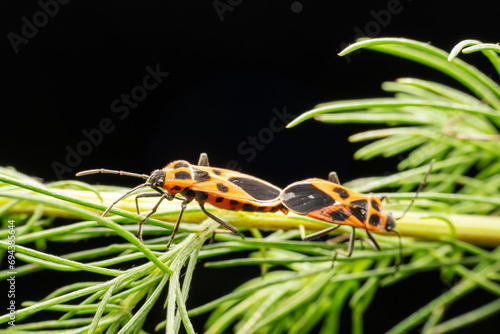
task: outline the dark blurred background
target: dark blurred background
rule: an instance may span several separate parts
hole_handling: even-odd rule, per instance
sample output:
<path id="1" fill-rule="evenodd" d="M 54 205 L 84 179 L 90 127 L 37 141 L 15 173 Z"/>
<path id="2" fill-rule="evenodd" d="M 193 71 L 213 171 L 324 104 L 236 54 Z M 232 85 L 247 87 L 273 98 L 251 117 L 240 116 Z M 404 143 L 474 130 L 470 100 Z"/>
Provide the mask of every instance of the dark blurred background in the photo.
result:
<path id="1" fill-rule="evenodd" d="M 486 1 L 465 2 L 377 1 L 362 3 L 351 1 L 324 2 L 220 0 L 199 2 L 185 1 L 93 1 L 43 0 L 26 2 L 2 2 L 2 96 L 1 100 L 2 122 L 0 166 L 13 166 L 20 171 L 49 181 L 74 178 L 74 173 L 85 169 L 101 167 L 147 173 L 176 159 L 185 159 L 195 164 L 200 152 L 208 152 L 212 165 L 237 169 L 265 179 L 281 187 L 300 179 L 326 176 L 330 170 L 337 170 L 342 180 L 394 172 L 397 160 L 353 161 L 353 152 L 362 145 L 348 143 L 347 136 L 370 128 L 362 125 L 327 125 L 310 120 L 292 129 L 284 129 L 284 124 L 319 103 L 342 99 L 388 96 L 379 87 L 383 81 L 409 76 L 437 80 L 461 88 L 443 75 L 408 61 L 364 50 L 341 59 L 336 53 L 359 37 L 406 37 L 429 43 L 446 50 L 467 38 L 496 43 L 499 39 L 498 12 Z M 440 282 L 437 274 L 430 274 L 428 288 L 421 287 L 421 278 L 379 298 L 373 306 L 379 310 L 374 315 L 389 316 L 406 299 L 421 298 L 420 305 L 447 287 Z M 86 181 L 130 185 L 138 181 L 102 176 L 87 177 Z M 192 306 L 219 296 L 222 291 L 194 291 Z M 477 64 L 487 75 L 495 72 L 479 55 L 461 55 L 462 59 Z M 220 282 L 226 291 L 259 272 L 242 272 L 233 282 Z M 217 270 L 205 270 L 208 280 L 217 280 Z M 422 294 L 424 290 L 430 292 L 426 299 Z"/>
<path id="2" fill-rule="evenodd" d="M 72 178 L 77 170 L 99 167 L 116 168 L 147 173 L 175 159 L 186 159 L 195 163 L 200 152 L 207 152 L 213 165 L 236 168 L 283 186 L 298 179 L 324 175 L 336 169 L 343 180 L 395 170 L 392 163 L 352 161 L 353 151 L 361 145 L 347 143 L 347 137 L 367 126 L 337 126 L 321 124 L 310 120 L 292 129 L 284 129 L 283 124 L 319 103 L 341 99 L 376 97 L 384 96 L 379 84 L 404 76 L 418 76 L 452 83 L 447 78 L 414 63 L 364 50 L 341 59 L 337 53 L 360 36 L 382 37 L 391 36 L 417 39 L 447 50 L 463 39 L 474 38 L 490 43 L 498 40 L 498 21 L 494 10 L 477 2 L 467 6 L 452 2 L 440 2 L 430 5 L 415 1 L 390 1 L 372 2 L 368 5 L 348 1 L 314 4 L 299 1 L 251 2 L 240 0 L 218 0 L 201 3 L 185 2 L 131 1 L 90 2 L 45 0 L 40 3 L 10 4 L 1 12 L 4 32 L 2 78 L 4 82 L 2 98 L 3 124 L 1 165 L 13 165 L 21 171 L 49 180 Z M 468 55 L 461 58 L 472 61 L 478 57 Z"/>

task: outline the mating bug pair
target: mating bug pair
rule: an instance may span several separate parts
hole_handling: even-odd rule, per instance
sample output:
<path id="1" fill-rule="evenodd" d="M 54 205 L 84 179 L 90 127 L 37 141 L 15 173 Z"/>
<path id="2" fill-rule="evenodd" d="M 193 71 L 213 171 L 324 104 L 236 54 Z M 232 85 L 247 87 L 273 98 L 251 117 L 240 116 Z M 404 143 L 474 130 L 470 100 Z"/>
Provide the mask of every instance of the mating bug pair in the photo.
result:
<path id="1" fill-rule="evenodd" d="M 174 161 L 161 170 L 156 170 L 150 175 L 103 169 L 96 169 L 79 172 L 77 176 L 99 173 L 117 174 L 142 178 L 146 181 L 127 192 L 111 204 L 101 216 L 106 215 L 116 203 L 140 188 L 149 187 L 157 192 L 138 193 L 135 197 L 137 211 L 140 215 L 138 199 L 144 197 L 160 197 L 153 209 L 139 222 L 138 238 L 142 241 L 142 226 L 151 215 L 156 212 L 163 199 L 171 200 L 176 199 L 181 201 L 181 210 L 167 247 L 169 247 L 178 229 L 184 211 L 189 202 L 196 200 L 205 214 L 233 233 L 239 233 L 236 228 L 207 211 L 203 205 L 207 202 L 217 208 L 236 211 L 277 212 L 282 211 L 285 215 L 290 211 L 324 221 L 336 225 L 307 236 L 301 227 L 302 240 L 312 240 L 327 234 L 336 229 L 341 225 L 352 225 L 347 256 L 352 254 L 355 237 L 355 228 L 365 229 L 375 248 L 381 249 L 369 231 L 392 231 L 399 235 L 395 228 L 395 219 L 383 207 L 380 200 L 372 195 L 364 195 L 342 187 L 335 173 L 330 173 L 329 180 L 309 179 L 291 184 L 283 190 L 265 181 L 243 173 L 209 166 L 207 154 L 201 153 L 197 166 L 183 160 Z M 430 171 L 429 169 L 417 192 L 421 190 Z"/>

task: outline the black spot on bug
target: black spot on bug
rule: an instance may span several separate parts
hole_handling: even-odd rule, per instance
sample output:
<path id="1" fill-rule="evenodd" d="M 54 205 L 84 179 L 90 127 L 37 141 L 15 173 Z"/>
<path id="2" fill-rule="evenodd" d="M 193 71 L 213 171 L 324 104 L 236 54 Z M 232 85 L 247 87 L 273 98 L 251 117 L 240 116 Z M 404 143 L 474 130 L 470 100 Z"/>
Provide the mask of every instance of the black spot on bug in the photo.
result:
<path id="1" fill-rule="evenodd" d="M 357 218 L 360 222 L 365 222 L 366 220 L 366 211 L 362 209 L 355 207 L 351 207 L 350 210 L 351 214 Z"/>
<path id="2" fill-rule="evenodd" d="M 225 193 L 227 193 L 229 190 L 229 188 L 225 185 L 222 183 L 217 183 L 217 189 L 222 192 Z"/>
<path id="3" fill-rule="evenodd" d="M 176 169 L 184 167 L 189 167 L 189 165 L 185 162 L 178 162 L 178 163 L 174 165 L 174 169 Z"/>
<path id="4" fill-rule="evenodd" d="M 251 204 L 245 203 L 244 205 L 243 203 L 242 210 L 245 211 L 254 211 L 258 208 L 257 207 Z"/>
<path id="5" fill-rule="evenodd" d="M 367 200 L 363 199 L 359 200 L 357 200 L 350 202 L 350 206 L 356 207 L 360 208 L 364 210 L 367 210 Z"/>
<path id="6" fill-rule="evenodd" d="M 205 201 L 208 199 L 208 193 L 206 192 L 197 191 L 196 190 L 195 195 L 196 200 L 204 202 Z"/>
<path id="7" fill-rule="evenodd" d="M 174 186 L 170 189 L 176 191 L 180 191 L 182 188 L 181 187 L 176 185 L 177 186 Z"/>
<path id="8" fill-rule="evenodd" d="M 373 208 L 378 212 L 380 212 L 380 208 L 378 204 L 375 200 L 374 201 L 372 198 L 371 203 L 372 208 Z"/>
<path id="9" fill-rule="evenodd" d="M 203 182 L 211 180 L 209 173 L 203 170 L 195 168 L 193 168 L 194 178 L 195 181 L 198 182 Z"/>
<path id="10" fill-rule="evenodd" d="M 350 215 L 343 210 L 342 209 L 338 209 L 340 210 L 337 210 L 329 212 L 329 215 L 333 220 L 338 221 L 344 221 L 350 217 Z"/>
<path id="11" fill-rule="evenodd" d="M 369 218 L 368 222 L 369 222 L 370 225 L 377 226 L 379 225 L 380 221 L 381 220 L 379 215 L 375 214 L 372 214 Z"/>
<path id="12" fill-rule="evenodd" d="M 174 174 L 175 179 L 185 180 L 190 179 L 191 179 L 191 174 L 187 172 L 183 171 L 181 171 Z"/>
<path id="13" fill-rule="evenodd" d="M 335 187 L 334 189 L 333 187 L 333 192 L 337 193 L 343 200 L 347 199 L 350 196 L 348 192 L 344 189 L 339 187 Z"/>
<path id="14" fill-rule="evenodd" d="M 235 206 L 239 204 L 239 201 L 235 200 L 230 200 L 230 205 L 234 205 Z"/>
<path id="15" fill-rule="evenodd" d="M 222 197 L 217 197 L 215 200 L 216 203 L 220 203 L 224 201 L 224 198 Z"/>
<path id="16" fill-rule="evenodd" d="M 355 216 L 359 221 L 364 222 L 366 221 L 367 204 L 368 204 L 367 200 L 361 199 L 363 200 L 357 200 L 353 201 L 349 204 L 349 208 L 353 216 Z"/>
<path id="17" fill-rule="evenodd" d="M 181 194 L 185 197 L 187 198 L 191 198 L 195 197 L 196 194 L 195 191 L 194 191 L 189 188 L 185 188 L 182 192 Z"/>
<path id="18" fill-rule="evenodd" d="M 234 184 L 243 190 L 255 199 L 263 201 L 273 200 L 278 198 L 281 192 L 281 190 L 264 182 L 260 180 L 255 178 L 245 177 L 233 177 L 228 179 L 228 181 Z"/>
<path id="19" fill-rule="evenodd" d="M 216 169 L 214 169 L 212 170 L 214 174 L 219 175 L 221 175 L 222 172 Z"/>
<path id="20" fill-rule="evenodd" d="M 334 205 L 336 202 L 330 195 L 317 188 L 313 184 L 307 183 L 297 183 L 286 188 L 281 195 L 282 203 L 289 209 L 300 214 L 304 214 Z"/>

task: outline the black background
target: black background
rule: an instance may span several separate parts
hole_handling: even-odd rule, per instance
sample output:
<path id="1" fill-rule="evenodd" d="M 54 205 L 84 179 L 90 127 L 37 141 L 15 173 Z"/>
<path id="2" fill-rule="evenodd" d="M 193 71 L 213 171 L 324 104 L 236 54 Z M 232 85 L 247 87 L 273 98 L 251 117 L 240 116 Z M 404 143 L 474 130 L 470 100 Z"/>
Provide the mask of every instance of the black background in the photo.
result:
<path id="1" fill-rule="evenodd" d="M 337 170 L 342 180 L 394 172 L 396 160 L 353 161 L 352 154 L 361 144 L 349 144 L 346 137 L 368 126 L 337 126 L 308 121 L 292 129 L 283 129 L 283 122 L 274 120 L 276 112 L 298 115 L 323 102 L 342 99 L 389 96 L 379 89 L 383 81 L 409 76 L 437 80 L 461 88 L 443 75 L 408 61 L 364 50 L 344 59 L 336 54 L 362 33 L 372 37 L 405 37 L 427 42 L 448 51 L 461 40 L 471 38 L 487 42 L 498 42 L 498 11 L 485 1 L 463 2 L 383 1 L 364 3 L 352 1 L 319 2 L 291 1 L 185 1 L 70 1 L 60 5 L 56 13 L 40 24 L 37 32 L 15 47 L 11 41 L 14 35 L 22 36 L 26 21 L 33 23 L 43 6 L 37 2 L 2 2 L 2 96 L 0 100 L 2 115 L 0 164 L 50 181 L 71 178 L 79 170 L 102 167 L 147 173 L 176 159 L 185 159 L 195 164 L 200 152 L 207 152 L 213 166 L 240 168 L 244 172 L 263 178 L 281 187 L 300 179 L 326 176 L 330 170 Z M 385 317 L 399 319 L 414 310 L 401 308 L 400 304 L 421 305 L 446 288 L 435 275 L 427 275 L 430 285 L 423 287 L 420 279 L 381 294 L 373 306 L 373 319 L 368 318 L 367 328 L 387 328 L 397 321 L 381 320 Z M 124 117 L 122 112 L 114 113 L 112 103 L 142 85 L 148 66 L 170 74 Z M 104 119 L 109 119 L 114 130 L 96 137 L 95 143 L 85 147 L 85 131 L 94 133 Z M 137 181 L 100 175 L 89 177 L 85 181 L 131 185 Z M 208 300 L 223 294 L 212 288 L 192 292 L 193 306 L 200 304 L 195 299 Z M 495 72 L 479 55 L 461 55 L 462 59 L 476 64 L 489 75 Z M 242 271 L 233 281 L 221 283 L 227 291 L 257 272 Z M 216 270 L 205 270 L 205 287 L 218 278 Z M 249 153 L 251 137 L 258 138 L 262 138 L 255 156 Z M 80 148 L 83 152 L 68 165 L 68 151 Z"/>

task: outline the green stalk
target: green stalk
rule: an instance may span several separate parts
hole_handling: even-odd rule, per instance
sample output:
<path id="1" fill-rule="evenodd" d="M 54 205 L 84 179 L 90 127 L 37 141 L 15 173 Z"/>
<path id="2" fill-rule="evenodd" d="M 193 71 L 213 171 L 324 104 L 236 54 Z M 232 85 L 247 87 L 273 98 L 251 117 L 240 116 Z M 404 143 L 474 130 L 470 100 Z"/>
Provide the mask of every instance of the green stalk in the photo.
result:
<path id="1" fill-rule="evenodd" d="M 109 287 L 103 297 L 95 314 L 89 329 L 88 332 L 90 334 L 95 332 L 98 326 L 100 320 L 107 304 L 108 304 L 109 300 L 111 297 L 115 288 L 121 283 L 117 280 L 114 284 Z"/>
<path id="2" fill-rule="evenodd" d="M 377 38 L 379 39 L 366 40 L 352 44 L 338 54 L 342 56 L 359 49 L 366 48 L 395 55 L 409 59 L 437 69 L 442 72 L 452 77 L 467 87 L 474 92 L 480 97 L 484 99 L 496 109 L 500 109 L 500 87 L 492 80 L 475 68 L 458 59 L 454 60 L 453 64 L 447 62 L 449 54 L 429 44 L 403 38 Z"/>
<path id="3" fill-rule="evenodd" d="M 430 100 L 408 99 L 401 99 L 395 100 L 391 98 L 377 98 L 379 99 L 356 100 L 350 100 L 334 102 L 322 105 L 305 113 L 292 120 L 287 126 L 288 129 L 308 119 L 327 112 L 341 112 L 353 110 L 363 110 L 377 108 L 385 108 L 390 109 L 406 107 L 422 107 L 446 110 L 462 111 L 480 115 L 487 115 L 487 116 L 500 119 L 500 114 L 487 107 L 465 105 L 438 100 L 434 101 Z"/>
<path id="4" fill-rule="evenodd" d="M 427 333 L 446 333 L 451 332 L 455 330 L 461 329 L 473 323 L 478 322 L 489 317 L 494 315 L 500 313 L 500 299 L 497 299 L 492 302 L 486 304 L 474 310 L 461 315 L 450 320 L 448 320 L 430 329 Z"/>
<path id="5" fill-rule="evenodd" d="M 32 263 L 37 263 L 43 266 L 45 265 L 61 271 L 68 271 L 72 270 L 71 268 L 78 270 L 93 272 L 105 275 L 115 276 L 119 276 L 122 272 L 118 270 L 109 269 L 96 267 L 91 265 L 82 264 L 82 263 L 69 260 L 59 257 L 50 255 L 17 245 L 15 251 L 21 254 L 26 254 L 31 256 L 30 259 Z M 0 241 L 0 247 L 1 247 L 7 250 L 9 246 L 6 242 Z M 37 259 L 41 259 L 45 261 L 37 261 Z M 57 263 L 55 265 L 51 263 Z"/>
<path id="6" fill-rule="evenodd" d="M 474 290 L 477 286 L 477 282 L 470 280 L 463 280 L 449 290 L 441 295 L 425 306 L 421 308 L 403 321 L 396 325 L 388 332 L 389 334 L 406 332 L 420 323 L 431 314 L 433 310 L 443 307 L 447 307 L 448 305 Z M 478 264 L 475 269 L 476 273 L 482 276 L 486 276 L 490 273 L 500 271 L 500 261 L 498 261 L 493 264 L 489 265 L 485 262 Z M 500 252 L 500 248 L 498 248 L 493 252 L 498 255 Z"/>
<path id="7" fill-rule="evenodd" d="M 2 194 L 1 196 L 9 198 L 22 199 L 26 201 L 36 201 L 36 202 L 44 205 L 53 207 L 70 212 L 83 218 L 89 220 L 93 220 L 104 226 L 114 230 L 119 235 L 136 246 L 148 258 L 158 266 L 162 270 L 167 273 L 172 273 L 171 269 L 161 262 L 152 254 L 150 250 L 143 245 L 137 238 L 129 232 L 125 230 L 119 225 L 112 222 L 86 210 L 73 206 L 68 206 L 61 203 L 40 198 L 35 199 L 28 196 L 8 194 Z M 72 199 L 75 201 L 81 201 L 77 199 Z M 0 174 L 0 180 L 2 177 Z"/>

